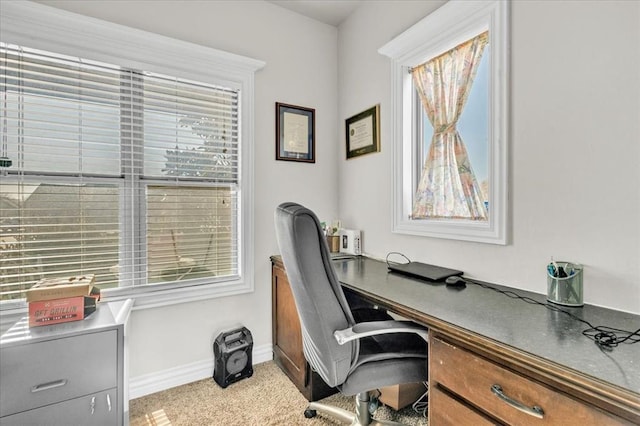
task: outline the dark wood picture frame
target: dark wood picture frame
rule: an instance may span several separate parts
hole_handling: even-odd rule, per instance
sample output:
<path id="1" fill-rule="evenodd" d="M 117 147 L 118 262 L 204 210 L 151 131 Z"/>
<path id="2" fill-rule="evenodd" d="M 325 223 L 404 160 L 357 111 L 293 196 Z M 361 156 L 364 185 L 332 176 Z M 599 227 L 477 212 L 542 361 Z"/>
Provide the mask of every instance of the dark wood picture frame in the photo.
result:
<path id="1" fill-rule="evenodd" d="M 276 120 L 276 160 L 315 163 L 315 109 L 282 103 L 276 102 L 275 106 L 276 110 L 275 118 Z"/>
<path id="2" fill-rule="evenodd" d="M 345 120 L 346 146 L 346 158 L 349 159 L 366 154 L 380 151 L 380 131 L 379 127 L 380 119 L 380 105 L 378 104 L 356 115 Z"/>

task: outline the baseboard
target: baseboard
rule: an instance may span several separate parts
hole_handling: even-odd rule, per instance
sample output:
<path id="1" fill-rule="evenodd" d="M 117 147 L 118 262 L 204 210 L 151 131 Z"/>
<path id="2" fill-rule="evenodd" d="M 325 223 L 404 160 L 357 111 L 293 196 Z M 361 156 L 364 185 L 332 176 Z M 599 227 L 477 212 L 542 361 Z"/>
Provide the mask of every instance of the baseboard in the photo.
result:
<path id="1" fill-rule="evenodd" d="M 129 399 L 133 399 L 196 381 L 213 377 L 214 361 L 212 355 L 211 359 L 204 360 L 140 376 L 129 378 Z M 252 353 L 252 359 L 254 365 L 269 361 L 273 359 L 272 344 L 268 344 L 258 347 L 254 347 Z"/>

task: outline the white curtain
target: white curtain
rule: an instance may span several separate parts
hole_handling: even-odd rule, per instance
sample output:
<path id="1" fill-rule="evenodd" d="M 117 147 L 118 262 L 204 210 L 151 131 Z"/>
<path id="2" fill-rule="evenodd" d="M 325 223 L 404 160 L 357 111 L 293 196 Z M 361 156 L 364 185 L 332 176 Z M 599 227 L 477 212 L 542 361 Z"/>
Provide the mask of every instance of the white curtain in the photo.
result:
<path id="1" fill-rule="evenodd" d="M 413 69 L 412 76 L 425 112 L 433 127 L 434 131 L 429 150 L 415 196 L 412 214 L 413 219 L 436 218 L 454 218 L 478 220 L 488 220 L 488 214 L 483 195 L 473 172 L 465 146 L 456 126 L 469 94 L 483 52 L 490 35 L 486 32 Z"/>

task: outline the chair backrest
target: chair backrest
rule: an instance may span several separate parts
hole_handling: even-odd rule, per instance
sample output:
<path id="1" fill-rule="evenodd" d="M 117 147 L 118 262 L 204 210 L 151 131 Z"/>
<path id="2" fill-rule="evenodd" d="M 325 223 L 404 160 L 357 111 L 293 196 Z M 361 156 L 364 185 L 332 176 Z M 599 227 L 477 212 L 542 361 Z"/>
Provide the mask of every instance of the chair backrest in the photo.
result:
<path id="1" fill-rule="evenodd" d="M 359 350 L 357 341 L 339 345 L 333 335 L 333 331 L 346 328 L 354 324 L 352 315 L 332 265 L 329 250 L 319 220 L 312 211 L 296 203 L 283 203 L 276 209 L 275 218 L 276 236 L 300 319 L 305 357 L 309 363 L 328 385 L 334 387 L 343 383 L 347 376 Z"/>

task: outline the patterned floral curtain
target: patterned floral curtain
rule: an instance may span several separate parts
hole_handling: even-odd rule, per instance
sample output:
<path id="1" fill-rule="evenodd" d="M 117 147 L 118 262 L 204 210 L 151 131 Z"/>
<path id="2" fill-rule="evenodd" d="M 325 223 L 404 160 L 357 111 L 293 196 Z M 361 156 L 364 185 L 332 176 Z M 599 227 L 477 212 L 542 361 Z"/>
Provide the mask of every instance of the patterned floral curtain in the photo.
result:
<path id="1" fill-rule="evenodd" d="M 489 34 L 486 32 L 413 69 L 412 76 L 424 109 L 434 129 L 428 154 L 415 196 L 412 215 L 413 219 L 436 218 L 454 218 L 478 220 L 488 220 L 488 213 L 483 200 L 483 196 L 472 169 L 465 146 L 456 126 L 465 104 L 478 68 Z"/>

